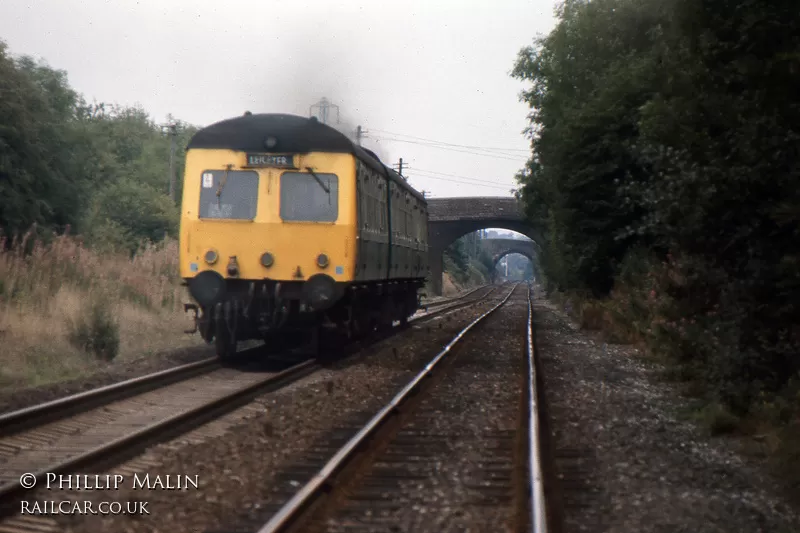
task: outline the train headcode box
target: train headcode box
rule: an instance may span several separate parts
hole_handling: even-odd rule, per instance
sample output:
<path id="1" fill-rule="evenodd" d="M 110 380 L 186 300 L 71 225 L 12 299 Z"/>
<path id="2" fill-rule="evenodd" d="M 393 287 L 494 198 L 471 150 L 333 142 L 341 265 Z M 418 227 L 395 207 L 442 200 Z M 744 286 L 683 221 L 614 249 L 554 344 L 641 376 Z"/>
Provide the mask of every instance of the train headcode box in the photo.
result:
<path id="1" fill-rule="evenodd" d="M 246 153 L 246 165 L 244 166 L 255 168 L 263 167 L 284 168 L 297 168 L 294 163 L 294 155 L 290 154 L 268 154 Z"/>

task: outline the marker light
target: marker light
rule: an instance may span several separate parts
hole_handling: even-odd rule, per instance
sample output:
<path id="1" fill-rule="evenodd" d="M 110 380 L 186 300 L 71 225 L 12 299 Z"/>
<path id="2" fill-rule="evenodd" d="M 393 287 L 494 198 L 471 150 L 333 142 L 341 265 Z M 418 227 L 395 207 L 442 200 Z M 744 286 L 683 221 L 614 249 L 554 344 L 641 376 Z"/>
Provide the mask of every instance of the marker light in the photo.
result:
<path id="1" fill-rule="evenodd" d="M 207 264 L 212 265 L 216 263 L 218 259 L 218 254 L 215 250 L 211 249 L 206 252 L 204 256 L 204 259 Z"/>

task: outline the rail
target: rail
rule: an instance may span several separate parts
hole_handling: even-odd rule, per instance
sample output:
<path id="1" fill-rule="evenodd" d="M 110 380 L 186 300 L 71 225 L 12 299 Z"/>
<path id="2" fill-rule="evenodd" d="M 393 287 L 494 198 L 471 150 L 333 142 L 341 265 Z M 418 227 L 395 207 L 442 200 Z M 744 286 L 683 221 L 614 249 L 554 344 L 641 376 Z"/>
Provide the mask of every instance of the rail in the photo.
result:
<path id="1" fill-rule="evenodd" d="M 100 387 L 87 391 L 67 396 L 43 403 L 0 414 L 0 434 L 6 437 L 53 422 L 58 421 L 78 413 L 83 412 L 181 381 L 221 368 L 222 364 L 217 357 L 211 357 L 202 360 Z M 482 286 L 456 298 L 443 302 L 441 307 L 437 306 L 435 310 L 423 313 L 409 319 L 410 324 L 434 318 L 442 313 L 475 303 L 476 300 L 460 301 L 487 286 Z M 234 361 L 246 360 L 247 354 L 258 348 L 235 355 Z M 489 291 L 481 297 L 489 295 Z"/>
<path id="2" fill-rule="evenodd" d="M 151 445 L 190 431 L 251 401 L 254 397 L 292 382 L 322 367 L 318 360 L 307 360 L 257 381 L 192 406 L 177 413 L 144 426 L 134 427 L 132 431 L 80 453 L 75 453 L 44 468 L 38 468 L 34 474 L 39 477 L 49 473 L 62 474 L 91 466 L 113 464 L 121 459 L 134 455 Z M 137 393 L 148 392 L 179 381 L 202 375 L 223 367 L 215 357 L 118 383 L 5 414 L 0 417 L 0 430 L 5 437 L 24 430 L 35 429 L 46 423 L 68 419 L 74 414 L 87 412 L 116 400 L 124 400 L 135 397 Z M 0 484 L 0 514 L 5 514 L 25 491 L 17 478 L 7 483 Z M 456 303 L 415 318 L 409 322 L 422 322 L 444 313 L 476 303 L 495 291 L 493 287 L 485 294 L 474 300 Z M 357 347 L 364 348 L 371 343 Z"/>
<path id="3" fill-rule="evenodd" d="M 175 367 L 136 378 L 123 381 L 6 413 L 0 414 L 0 434 L 6 437 L 27 429 L 58 420 L 79 412 L 84 411 L 132 396 L 136 394 L 192 377 L 199 374 L 209 372 L 221 366 L 219 361 L 215 356 L 203 360 Z"/>
<path id="4" fill-rule="evenodd" d="M 343 447 L 339 449 L 329 461 L 260 529 L 257 533 L 273 533 L 284 530 L 293 524 L 312 503 L 331 486 L 332 479 L 352 458 L 358 449 L 386 423 L 403 402 L 418 388 L 421 383 L 453 348 L 470 330 L 504 305 L 515 291 L 516 285 L 500 302 L 474 320 L 457 334 L 410 382 L 354 435 Z"/>
<path id="5" fill-rule="evenodd" d="M 527 341 L 526 345 L 528 370 L 529 418 L 528 450 L 529 454 L 531 509 L 531 533 L 547 533 L 547 517 L 545 504 L 543 478 L 541 462 L 541 448 L 539 444 L 539 404 L 537 396 L 538 391 L 536 386 L 537 378 L 533 339 L 533 311 L 530 285 L 528 285 L 528 304 Z"/>
<path id="6" fill-rule="evenodd" d="M 127 458 L 154 444 L 187 432 L 227 413 L 251 401 L 254 397 L 297 380 L 321 367 L 316 361 L 310 360 L 295 365 L 278 373 L 267 376 L 255 382 L 194 406 L 176 414 L 135 430 L 80 454 L 71 456 L 41 469 L 34 473 L 36 478 L 42 478 L 49 474 L 62 474 L 95 465 L 117 462 L 123 457 Z M 6 514 L 26 491 L 18 478 L 0 486 L 0 513 Z"/>

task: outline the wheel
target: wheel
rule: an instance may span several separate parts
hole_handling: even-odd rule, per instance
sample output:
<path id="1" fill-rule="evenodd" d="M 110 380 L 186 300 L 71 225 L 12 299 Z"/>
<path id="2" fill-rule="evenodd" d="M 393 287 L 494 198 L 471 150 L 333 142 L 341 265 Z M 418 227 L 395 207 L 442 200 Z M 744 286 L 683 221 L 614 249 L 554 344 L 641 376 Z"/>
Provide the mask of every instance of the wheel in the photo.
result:
<path id="1" fill-rule="evenodd" d="M 354 319 L 355 332 L 356 332 L 355 338 L 358 339 L 368 338 L 374 329 L 374 320 L 367 310 L 359 308 L 356 312 L 356 315 Z"/>
<path id="2" fill-rule="evenodd" d="M 233 356 L 236 352 L 237 344 L 235 332 L 235 327 L 232 335 L 228 325 L 228 321 L 225 316 L 228 313 L 220 313 L 219 317 L 215 322 L 216 329 L 215 334 L 215 346 L 217 356 L 222 359 L 227 359 Z"/>
<path id="3" fill-rule="evenodd" d="M 356 317 L 356 312 L 353 304 L 349 304 L 346 309 L 346 312 L 338 324 L 338 326 L 341 331 L 344 338 L 343 341 L 347 342 L 355 340 L 358 336 L 358 327 Z"/>
<path id="4" fill-rule="evenodd" d="M 405 328 L 407 325 L 408 313 L 408 309 L 406 299 L 402 298 L 398 298 L 393 302 L 392 309 L 392 325 L 395 321 L 399 321 L 399 328 Z"/>
<path id="5" fill-rule="evenodd" d="M 322 329 L 322 324 L 314 324 L 311 329 L 309 342 L 307 346 L 308 348 L 310 357 L 315 358 L 320 358 L 320 353 Z"/>
<path id="6" fill-rule="evenodd" d="M 381 302 L 381 306 L 378 313 L 377 322 L 377 329 L 379 334 L 385 334 L 391 330 L 393 326 L 393 322 L 395 315 L 395 303 L 392 297 L 388 296 Z"/>
<path id="7" fill-rule="evenodd" d="M 198 329 L 202 338 L 205 342 L 210 344 L 213 340 L 215 331 L 213 316 L 213 310 L 204 308 L 203 307 L 201 316 L 198 322 Z"/>

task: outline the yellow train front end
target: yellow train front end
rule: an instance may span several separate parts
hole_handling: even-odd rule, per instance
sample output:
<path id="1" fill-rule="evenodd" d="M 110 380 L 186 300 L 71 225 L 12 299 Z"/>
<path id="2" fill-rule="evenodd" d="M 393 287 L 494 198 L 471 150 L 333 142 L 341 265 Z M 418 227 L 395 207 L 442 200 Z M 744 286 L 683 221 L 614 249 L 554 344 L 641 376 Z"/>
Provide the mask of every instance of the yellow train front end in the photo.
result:
<path id="1" fill-rule="evenodd" d="M 307 279 L 315 274 L 326 274 L 337 282 L 352 281 L 354 262 L 355 225 L 353 157 L 345 154 L 311 154 L 295 156 L 297 169 L 253 168 L 245 163 L 246 154 L 223 150 L 189 150 L 187 154 L 180 235 L 181 245 L 180 275 L 189 280 L 201 272 L 215 272 L 230 279 L 295 281 Z M 316 179 L 303 168 L 315 168 Z"/>
<path id="2" fill-rule="evenodd" d="M 287 115 L 247 115 L 210 126 L 196 134 L 187 150 L 180 229 L 180 271 L 196 304 L 186 306 L 195 310 L 197 328 L 207 342 L 215 341 L 219 356 L 234 354 L 238 340 L 268 339 L 272 333 L 312 328 L 325 318 L 325 313 L 335 309 L 353 278 L 357 252 L 355 159 L 336 136 L 338 132 L 314 121 Z"/>

